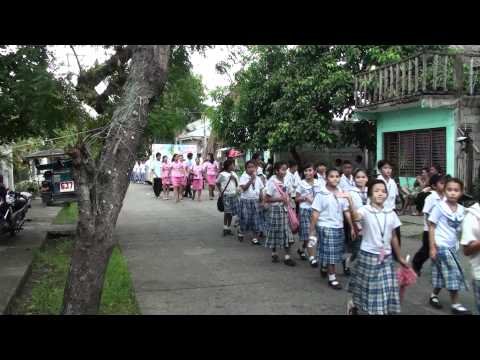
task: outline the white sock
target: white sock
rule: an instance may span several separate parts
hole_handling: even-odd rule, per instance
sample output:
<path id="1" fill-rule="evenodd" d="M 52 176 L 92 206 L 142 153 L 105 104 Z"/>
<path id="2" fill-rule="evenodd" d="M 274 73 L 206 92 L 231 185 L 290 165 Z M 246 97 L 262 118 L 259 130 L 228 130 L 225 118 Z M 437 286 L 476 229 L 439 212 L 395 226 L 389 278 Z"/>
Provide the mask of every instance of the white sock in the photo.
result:
<path id="1" fill-rule="evenodd" d="M 329 281 L 335 281 L 336 279 L 336 274 L 329 274 L 328 277 Z"/>
<path id="2" fill-rule="evenodd" d="M 229 230 L 229 227 L 226 225 L 224 225 L 224 230 Z"/>
<path id="3" fill-rule="evenodd" d="M 309 259 L 311 261 L 312 261 L 316 258 L 314 256 L 310 256 Z"/>
<path id="4" fill-rule="evenodd" d="M 290 259 L 290 255 L 286 254 L 285 256 L 285 260 L 286 260 Z"/>

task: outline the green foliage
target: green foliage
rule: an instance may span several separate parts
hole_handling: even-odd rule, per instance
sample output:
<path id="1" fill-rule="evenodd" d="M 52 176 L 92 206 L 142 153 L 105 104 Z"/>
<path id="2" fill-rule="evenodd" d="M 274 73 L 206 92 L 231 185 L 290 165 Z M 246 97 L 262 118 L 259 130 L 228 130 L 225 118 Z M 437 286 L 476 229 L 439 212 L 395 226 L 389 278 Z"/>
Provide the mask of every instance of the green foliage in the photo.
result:
<path id="1" fill-rule="evenodd" d="M 61 309 L 65 284 L 67 279 L 70 260 L 73 250 L 73 241 L 67 239 L 48 246 L 44 249 L 36 251 L 32 265 L 32 273 L 25 286 L 25 290 L 15 302 L 13 308 L 12 314 L 27 314 L 58 315 Z M 106 273 L 105 282 L 100 305 L 99 314 L 120 315 L 139 315 L 140 311 L 136 302 L 133 286 L 126 262 L 119 248 L 115 248 L 110 259 Z"/>
<path id="2" fill-rule="evenodd" d="M 34 195 L 38 195 L 39 193 L 39 187 L 37 183 L 33 181 L 21 181 L 15 183 L 15 190 L 18 192 L 24 192 L 24 191 L 32 193 Z"/>
<path id="3" fill-rule="evenodd" d="M 283 150 L 307 143 L 317 147 L 331 144 L 337 141 L 336 136 L 330 131 L 333 118 L 344 118 L 347 109 L 347 120 L 354 102 L 353 95 L 353 77 L 356 72 L 367 69 L 374 65 L 388 64 L 427 48 L 437 50 L 440 46 L 429 46 L 407 45 L 403 46 L 339 45 L 304 45 L 293 47 L 282 45 L 249 46 L 248 64 L 235 75 L 235 83 L 227 89 L 218 89 L 212 95 L 219 105 L 213 118 L 213 129 L 220 138 L 233 146 L 241 148 Z M 373 124 L 362 122 L 358 124 L 346 124 L 342 133 L 342 142 L 372 149 L 376 145 L 368 139 L 375 136 Z M 224 63 L 221 68 L 229 68 Z"/>
<path id="4" fill-rule="evenodd" d="M 1 44 L 0 49 L 0 123 L 2 131 L 0 133 L 0 143 L 14 141 L 22 138 L 40 136 L 51 136 L 54 129 L 62 128 L 66 124 L 78 121 L 84 114 L 71 86 L 62 79 L 56 79 L 49 69 L 51 59 L 44 45 L 32 46 L 19 46 L 13 48 Z"/>

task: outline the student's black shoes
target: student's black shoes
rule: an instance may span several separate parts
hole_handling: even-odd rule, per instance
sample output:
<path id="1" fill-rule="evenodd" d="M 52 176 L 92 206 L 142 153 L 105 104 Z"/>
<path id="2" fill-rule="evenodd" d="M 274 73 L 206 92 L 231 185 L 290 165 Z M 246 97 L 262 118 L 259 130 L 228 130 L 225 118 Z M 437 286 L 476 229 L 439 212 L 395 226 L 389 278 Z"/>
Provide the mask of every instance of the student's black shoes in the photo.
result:
<path id="1" fill-rule="evenodd" d="M 254 237 L 251 241 L 251 244 L 254 245 L 261 245 L 259 241 L 255 238 Z"/>
<path id="2" fill-rule="evenodd" d="M 471 315 L 471 312 L 462 305 L 458 304 L 460 305 L 454 306 L 452 306 L 451 310 L 453 315 Z"/>
<path id="3" fill-rule="evenodd" d="M 296 263 L 293 259 L 289 258 L 284 260 L 284 264 L 288 266 L 295 266 L 296 264 Z"/>
<path id="4" fill-rule="evenodd" d="M 311 261 L 310 259 L 310 266 L 313 268 L 317 268 L 318 266 L 318 261 L 316 259 L 312 259 Z"/>
<path id="5" fill-rule="evenodd" d="M 299 249 L 297 250 L 297 254 L 298 254 L 300 259 L 304 261 L 306 261 L 307 260 L 307 256 L 304 251 L 303 251 Z"/>
<path id="6" fill-rule="evenodd" d="M 442 309 L 443 307 L 438 298 L 438 296 L 431 296 L 429 302 L 429 304 L 433 307 L 437 309 Z"/>
<path id="7" fill-rule="evenodd" d="M 272 262 L 274 263 L 278 263 L 279 261 L 279 256 L 277 254 L 273 254 L 272 257 Z"/>
<path id="8" fill-rule="evenodd" d="M 341 290 L 342 288 L 341 284 L 337 281 L 339 280 L 331 280 L 333 281 L 328 281 L 328 285 L 332 288 L 336 290 Z"/>

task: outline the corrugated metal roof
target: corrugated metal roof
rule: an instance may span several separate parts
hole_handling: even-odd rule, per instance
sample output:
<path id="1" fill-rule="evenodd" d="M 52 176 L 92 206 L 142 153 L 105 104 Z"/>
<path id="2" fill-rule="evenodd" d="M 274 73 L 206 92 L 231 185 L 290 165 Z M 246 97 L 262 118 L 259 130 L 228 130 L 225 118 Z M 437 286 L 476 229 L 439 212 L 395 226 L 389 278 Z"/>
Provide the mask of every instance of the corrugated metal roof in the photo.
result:
<path id="1" fill-rule="evenodd" d="M 61 156 L 65 155 L 65 151 L 61 149 L 51 149 L 47 150 L 43 150 L 32 153 L 26 156 L 25 155 L 25 159 L 39 158 L 57 156 Z"/>

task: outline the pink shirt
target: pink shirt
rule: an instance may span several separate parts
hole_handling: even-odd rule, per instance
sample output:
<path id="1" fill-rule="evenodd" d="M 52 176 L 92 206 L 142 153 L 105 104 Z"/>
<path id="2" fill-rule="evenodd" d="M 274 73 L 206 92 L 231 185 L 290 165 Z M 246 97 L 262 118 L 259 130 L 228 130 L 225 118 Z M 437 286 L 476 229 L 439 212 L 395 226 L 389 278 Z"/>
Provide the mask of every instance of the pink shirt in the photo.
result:
<path id="1" fill-rule="evenodd" d="M 212 163 L 209 161 L 208 161 L 204 163 L 204 167 L 206 170 L 207 175 L 214 176 L 218 175 L 217 174 L 218 169 L 218 165 L 216 161 L 213 163 Z"/>
<path id="2" fill-rule="evenodd" d="M 201 165 L 195 165 L 197 164 L 193 165 L 192 170 L 194 175 L 194 179 L 203 179 L 203 174 L 204 167 Z"/>
<path id="3" fill-rule="evenodd" d="M 184 177 L 185 175 L 186 166 L 183 162 L 179 162 L 177 161 L 172 164 L 172 169 L 171 176 L 174 177 Z"/>
<path id="4" fill-rule="evenodd" d="M 169 177 L 169 173 L 171 168 L 171 164 L 169 163 L 162 163 L 162 177 Z"/>

